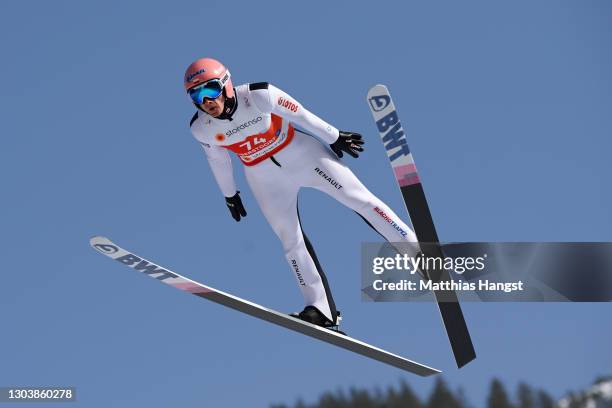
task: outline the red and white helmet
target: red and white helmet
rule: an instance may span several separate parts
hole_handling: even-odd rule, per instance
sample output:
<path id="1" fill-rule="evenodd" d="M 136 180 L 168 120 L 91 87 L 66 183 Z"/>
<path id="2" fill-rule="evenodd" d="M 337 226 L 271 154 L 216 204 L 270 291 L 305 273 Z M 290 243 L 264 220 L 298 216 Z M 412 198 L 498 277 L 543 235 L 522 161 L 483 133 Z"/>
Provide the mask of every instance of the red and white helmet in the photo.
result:
<path id="1" fill-rule="evenodd" d="M 201 58 L 192 63 L 185 72 L 184 81 L 185 90 L 188 91 L 192 88 L 213 79 L 221 80 L 224 84 L 224 89 L 226 97 L 230 98 L 234 97 L 234 89 L 230 77 L 229 70 L 220 62 L 211 58 Z"/>

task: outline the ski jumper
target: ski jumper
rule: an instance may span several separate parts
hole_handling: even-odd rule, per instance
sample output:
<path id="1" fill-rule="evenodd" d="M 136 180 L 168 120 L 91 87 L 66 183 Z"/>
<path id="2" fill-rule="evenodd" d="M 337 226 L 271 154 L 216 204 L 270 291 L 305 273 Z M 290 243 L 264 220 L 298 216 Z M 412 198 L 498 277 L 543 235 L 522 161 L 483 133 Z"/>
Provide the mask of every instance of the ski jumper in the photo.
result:
<path id="1" fill-rule="evenodd" d="M 385 204 L 370 192 L 327 146 L 337 140 L 340 131 L 307 110 L 297 101 L 281 90 L 267 83 L 252 83 L 234 87 L 237 107 L 230 119 L 217 119 L 201 111 L 195 114 L 191 122 L 191 131 L 203 148 L 215 178 L 224 196 L 230 197 L 237 193 L 229 151 L 234 152 L 245 166 L 245 177 L 264 215 L 281 242 L 288 262 L 307 305 L 315 306 L 332 322 L 336 322 L 336 308 L 327 280 L 310 242 L 302 230 L 298 209 L 298 192 L 303 187 L 311 187 L 326 193 L 357 213 L 374 229 L 389 242 L 414 242 L 414 256 L 418 250 L 417 238 L 412 230 Z M 319 140 L 293 126 L 295 125 L 316 136 Z"/>

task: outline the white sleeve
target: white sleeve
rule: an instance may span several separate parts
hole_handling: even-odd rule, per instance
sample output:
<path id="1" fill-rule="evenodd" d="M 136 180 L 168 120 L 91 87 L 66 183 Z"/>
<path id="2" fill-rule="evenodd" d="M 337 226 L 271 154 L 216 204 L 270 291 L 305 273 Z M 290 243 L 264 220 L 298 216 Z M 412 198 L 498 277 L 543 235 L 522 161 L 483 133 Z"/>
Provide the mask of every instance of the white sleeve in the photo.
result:
<path id="1" fill-rule="evenodd" d="M 226 149 L 216 146 L 211 145 L 207 146 L 201 143 L 214 176 L 219 187 L 222 193 L 225 197 L 230 197 L 236 194 L 237 190 L 233 174 L 233 169 L 229 153 Z"/>
<path id="2" fill-rule="evenodd" d="M 338 129 L 329 124 L 303 107 L 300 103 L 283 91 L 269 83 L 267 89 L 258 89 L 251 92 L 254 101 L 258 108 L 264 112 L 278 115 L 301 128 L 313 134 L 329 144 L 333 143 L 338 139 L 339 133 Z"/>

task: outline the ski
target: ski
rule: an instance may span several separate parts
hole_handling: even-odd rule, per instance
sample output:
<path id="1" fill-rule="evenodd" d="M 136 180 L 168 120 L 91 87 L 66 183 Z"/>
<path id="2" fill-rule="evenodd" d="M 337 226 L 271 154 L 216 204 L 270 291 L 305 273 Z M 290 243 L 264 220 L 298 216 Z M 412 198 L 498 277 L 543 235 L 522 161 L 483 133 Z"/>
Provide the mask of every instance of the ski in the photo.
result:
<path id="1" fill-rule="evenodd" d="M 280 312 L 270 309 L 202 284 L 184 277 L 120 247 L 106 238 L 97 236 L 90 239 L 90 245 L 97 251 L 135 270 L 143 273 L 163 283 L 249 315 L 345 349 L 375 360 L 424 377 L 441 372 L 438 370 L 407 359 L 350 337 L 309 323 Z"/>
<path id="2" fill-rule="evenodd" d="M 381 138 L 385 148 L 420 245 L 422 253 L 427 257 L 443 257 L 436 230 L 416 167 L 402 127 L 388 89 L 383 85 L 376 85 L 369 90 L 367 100 Z M 475 352 L 467 326 L 456 293 L 451 290 L 438 290 L 434 292 L 457 365 L 460 368 L 477 357 Z M 431 279 L 435 282 L 452 280 L 447 270 L 428 270 Z"/>

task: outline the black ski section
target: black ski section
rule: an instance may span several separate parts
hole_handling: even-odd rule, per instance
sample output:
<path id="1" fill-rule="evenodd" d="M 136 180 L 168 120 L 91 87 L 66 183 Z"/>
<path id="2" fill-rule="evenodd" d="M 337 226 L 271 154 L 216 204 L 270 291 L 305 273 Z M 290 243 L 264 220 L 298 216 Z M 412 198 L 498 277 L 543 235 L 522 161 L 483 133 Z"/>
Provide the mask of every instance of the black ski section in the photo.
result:
<path id="1" fill-rule="evenodd" d="M 434 292 L 453 352 L 458 367 L 460 368 L 476 358 L 476 354 L 467 325 L 455 291 L 449 290 L 439 291 Z M 443 257 L 437 234 L 421 183 L 410 186 L 401 187 L 401 192 L 418 239 L 421 244 L 421 250 L 426 257 Z M 433 282 L 447 281 L 451 279 L 447 271 L 443 270 L 428 271 Z"/>

